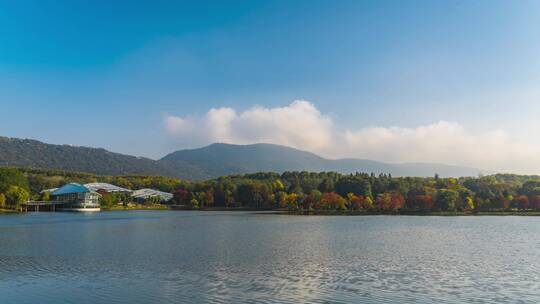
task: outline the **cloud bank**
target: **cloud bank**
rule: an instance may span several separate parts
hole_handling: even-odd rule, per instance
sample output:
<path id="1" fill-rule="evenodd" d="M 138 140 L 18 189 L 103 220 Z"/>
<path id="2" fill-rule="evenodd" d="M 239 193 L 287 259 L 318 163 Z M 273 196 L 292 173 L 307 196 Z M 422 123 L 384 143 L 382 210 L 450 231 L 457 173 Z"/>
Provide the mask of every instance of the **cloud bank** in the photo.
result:
<path id="1" fill-rule="evenodd" d="M 522 173 L 540 173 L 540 147 L 516 142 L 504 130 L 495 129 L 484 132 L 473 132 L 456 122 L 442 121 L 410 128 L 392 126 L 388 127 L 367 127 L 356 130 L 340 129 L 330 116 L 322 113 L 310 102 L 298 99 L 287 106 L 270 108 L 255 106 L 247 110 L 239 112 L 231 108 L 212 108 L 202 117 L 184 116 L 166 116 L 164 122 L 166 130 L 181 146 L 198 146 L 216 142 L 241 144 L 264 143 L 280 144 L 314 152 L 326 157 L 335 158 L 349 157 L 354 158 L 363 158 L 388 162 L 434 162 L 475 167 L 488 170 Z"/>

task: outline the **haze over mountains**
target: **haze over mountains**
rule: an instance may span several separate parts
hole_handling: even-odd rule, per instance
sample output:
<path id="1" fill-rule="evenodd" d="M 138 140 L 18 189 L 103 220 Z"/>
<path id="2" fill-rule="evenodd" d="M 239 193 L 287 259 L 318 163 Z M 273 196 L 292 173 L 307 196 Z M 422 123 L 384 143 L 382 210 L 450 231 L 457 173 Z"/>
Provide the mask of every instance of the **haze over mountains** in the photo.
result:
<path id="1" fill-rule="evenodd" d="M 441 176 L 475 176 L 481 173 L 491 173 L 474 168 L 428 163 L 415 163 L 393 164 L 361 159 L 342 159 L 332 160 L 323 158 L 313 153 L 278 145 L 268 144 L 237 145 L 216 143 L 202 148 L 176 151 L 158 160 L 115 153 L 99 148 L 80 147 L 68 145 L 56 145 L 44 143 L 36 140 L 0 137 L 0 166 L 27 167 L 85 172 L 103 175 L 119 175 L 132 174 L 159 175 L 194 180 L 198 180 L 233 174 L 260 172 L 309 171 L 334 171 L 344 173 L 364 172 L 389 173 L 395 176 L 431 176 L 437 173 Z"/>

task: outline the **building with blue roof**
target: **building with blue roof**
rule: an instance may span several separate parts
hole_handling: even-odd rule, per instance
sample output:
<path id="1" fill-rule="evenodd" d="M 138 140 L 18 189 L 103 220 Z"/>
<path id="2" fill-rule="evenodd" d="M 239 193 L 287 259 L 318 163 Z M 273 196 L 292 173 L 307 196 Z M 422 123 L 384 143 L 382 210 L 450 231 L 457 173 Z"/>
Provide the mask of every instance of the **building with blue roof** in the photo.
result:
<path id="1" fill-rule="evenodd" d="M 69 183 L 57 189 L 50 193 L 52 201 L 56 201 L 62 203 L 60 207 L 61 210 L 72 211 L 100 211 L 100 206 L 99 199 L 100 195 L 96 192 L 83 185 L 75 183 Z"/>

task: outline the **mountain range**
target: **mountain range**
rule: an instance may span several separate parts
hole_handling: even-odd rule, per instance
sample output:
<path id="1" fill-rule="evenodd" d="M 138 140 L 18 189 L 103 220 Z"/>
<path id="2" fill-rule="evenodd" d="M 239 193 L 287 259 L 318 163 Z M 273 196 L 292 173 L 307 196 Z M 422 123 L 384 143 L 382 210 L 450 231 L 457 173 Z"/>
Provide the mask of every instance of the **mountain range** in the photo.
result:
<path id="1" fill-rule="evenodd" d="M 259 172 L 308 171 L 334 171 L 342 173 L 367 172 L 380 173 L 389 173 L 395 176 L 432 176 L 436 173 L 442 176 L 475 176 L 481 173 L 490 173 L 473 168 L 432 163 L 408 163 L 394 164 L 362 159 L 327 159 L 310 152 L 273 144 L 263 144 L 239 145 L 219 143 L 196 149 L 190 149 L 173 152 L 158 160 L 116 153 L 100 148 L 48 144 L 36 140 L 0 137 L 0 166 L 26 167 L 48 169 L 55 169 L 93 173 L 103 175 L 125 175 L 130 174 L 159 175 L 194 180 L 202 180 L 226 175 Z"/>

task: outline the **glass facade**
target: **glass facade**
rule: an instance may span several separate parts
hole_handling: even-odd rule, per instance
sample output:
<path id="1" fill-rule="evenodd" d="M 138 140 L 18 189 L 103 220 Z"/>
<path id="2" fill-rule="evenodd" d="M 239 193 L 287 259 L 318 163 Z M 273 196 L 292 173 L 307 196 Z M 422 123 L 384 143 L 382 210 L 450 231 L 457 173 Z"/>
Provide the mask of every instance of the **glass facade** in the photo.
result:
<path id="1" fill-rule="evenodd" d="M 84 192 L 82 193 L 69 193 L 53 196 L 53 200 L 65 202 L 64 208 L 100 208 L 99 199 L 99 194 L 94 192 Z"/>

